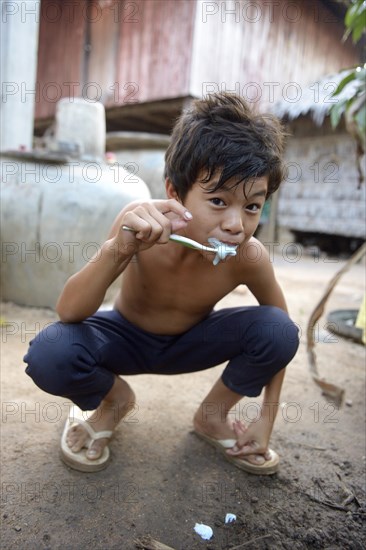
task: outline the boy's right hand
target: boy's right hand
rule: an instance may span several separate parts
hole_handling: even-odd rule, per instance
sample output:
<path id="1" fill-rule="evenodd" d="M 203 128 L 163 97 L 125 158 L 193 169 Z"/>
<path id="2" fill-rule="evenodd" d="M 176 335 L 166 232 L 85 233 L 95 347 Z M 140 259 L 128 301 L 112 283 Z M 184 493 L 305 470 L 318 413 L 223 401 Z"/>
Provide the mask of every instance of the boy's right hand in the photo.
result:
<path id="1" fill-rule="evenodd" d="M 171 233 L 185 228 L 192 217 L 185 207 L 174 199 L 145 202 L 141 201 L 129 204 L 118 215 L 101 250 L 77 273 L 68 280 L 57 303 L 57 311 L 62 321 L 73 323 L 80 322 L 97 311 L 103 301 L 106 291 L 111 284 L 126 268 L 134 254 L 141 250 L 149 248 L 155 244 L 163 244 L 168 242 Z M 131 228 L 134 232 L 122 229 L 124 225 Z"/>
<path id="2" fill-rule="evenodd" d="M 117 219 L 114 228 L 113 244 L 117 246 L 119 251 L 132 255 L 139 251 L 145 250 L 156 244 L 166 244 L 169 240 L 170 235 L 175 232 L 185 228 L 192 217 L 190 213 L 181 203 L 174 199 L 166 200 L 154 200 L 137 204 L 128 210 L 124 209 L 121 214 Z M 123 229 L 123 226 L 126 226 L 133 231 Z"/>

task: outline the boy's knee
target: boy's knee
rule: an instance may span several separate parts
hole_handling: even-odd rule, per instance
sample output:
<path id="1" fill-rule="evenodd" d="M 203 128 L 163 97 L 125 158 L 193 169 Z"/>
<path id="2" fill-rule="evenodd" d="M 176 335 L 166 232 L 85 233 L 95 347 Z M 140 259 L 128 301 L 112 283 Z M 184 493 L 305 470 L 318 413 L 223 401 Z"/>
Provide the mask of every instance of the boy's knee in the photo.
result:
<path id="1" fill-rule="evenodd" d="M 269 332 L 268 333 L 269 341 L 268 343 L 274 352 L 275 350 L 283 363 L 289 363 L 296 353 L 299 345 L 299 331 L 298 327 L 290 318 L 286 312 L 279 308 L 271 306 L 270 305 L 268 313 Z"/>
<path id="2" fill-rule="evenodd" d="M 27 365 L 25 372 L 31 377 L 37 386 L 48 393 L 59 396 L 68 394 L 70 387 L 75 379 L 73 373 L 75 360 L 77 352 L 77 347 L 71 344 L 67 345 L 63 337 L 57 338 L 57 322 L 54 328 L 53 337 L 47 336 L 43 330 L 30 344 L 27 354 L 24 357 L 24 361 Z"/>
<path id="3" fill-rule="evenodd" d="M 278 307 L 270 306 L 261 306 L 261 315 L 251 327 L 245 339 L 253 351 L 254 355 L 258 354 L 262 356 L 264 355 L 284 366 L 289 363 L 296 353 L 299 343 L 298 327 L 289 317 L 287 313 Z"/>
<path id="4" fill-rule="evenodd" d="M 50 332 L 42 332 L 31 342 L 24 360 L 27 365 L 26 372 L 40 389 L 50 394 L 70 399 L 83 410 L 91 410 L 97 408 L 104 397 L 113 386 L 115 375 L 106 369 L 96 368 L 101 364 L 102 360 L 99 352 L 98 343 L 88 327 L 75 324 L 54 323 L 52 337 Z"/>

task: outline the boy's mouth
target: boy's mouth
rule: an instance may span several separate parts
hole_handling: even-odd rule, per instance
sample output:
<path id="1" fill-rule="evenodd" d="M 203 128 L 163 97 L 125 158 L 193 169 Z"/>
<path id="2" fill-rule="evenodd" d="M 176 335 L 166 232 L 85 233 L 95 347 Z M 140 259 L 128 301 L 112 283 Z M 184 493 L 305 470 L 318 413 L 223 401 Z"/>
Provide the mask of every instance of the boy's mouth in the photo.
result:
<path id="1" fill-rule="evenodd" d="M 212 237 L 210 237 L 209 239 L 208 237 L 208 242 L 216 245 L 217 246 L 221 246 L 231 248 L 236 248 L 238 247 L 240 243 L 236 242 L 225 241 L 223 240 Z"/>
<path id="2" fill-rule="evenodd" d="M 220 243 L 221 243 L 228 246 L 232 247 L 236 247 L 239 246 L 239 243 L 235 242 L 224 241 L 220 241 Z"/>
<path id="3" fill-rule="evenodd" d="M 225 242 L 219 240 L 215 238 L 208 238 L 208 242 L 216 249 L 216 255 L 212 264 L 217 265 L 221 261 L 225 260 L 229 256 L 235 256 L 237 252 L 238 244 L 229 244 Z"/>

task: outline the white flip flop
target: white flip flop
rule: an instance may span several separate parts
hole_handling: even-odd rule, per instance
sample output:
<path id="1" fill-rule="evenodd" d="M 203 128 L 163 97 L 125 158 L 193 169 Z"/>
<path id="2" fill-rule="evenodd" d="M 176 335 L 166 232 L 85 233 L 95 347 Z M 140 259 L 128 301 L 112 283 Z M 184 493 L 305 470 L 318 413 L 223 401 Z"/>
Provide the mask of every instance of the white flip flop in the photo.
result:
<path id="1" fill-rule="evenodd" d="M 194 430 L 193 433 L 220 451 L 226 459 L 237 467 L 249 473 L 257 475 L 273 475 L 278 471 L 279 463 L 279 455 L 274 451 L 269 448 L 269 451 L 271 458 L 262 464 L 255 464 L 250 462 L 243 457 L 232 456 L 227 454 L 226 450 L 233 447 L 236 443 L 235 439 L 218 440 Z"/>
<path id="2" fill-rule="evenodd" d="M 91 460 L 85 454 L 95 440 L 103 438 L 111 438 L 114 432 L 107 430 L 96 432 L 86 420 L 93 412 L 87 411 L 83 411 L 74 405 L 70 410 L 63 432 L 61 440 L 61 449 L 60 454 L 61 458 L 65 464 L 74 469 L 83 472 L 96 472 L 105 468 L 110 460 L 110 452 L 108 446 L 104 447 L 102 454 L 99 458 Z M 78 452 L 73 452 L 68 445 L 66 440 L 68 432 L 71 426 L 82 425 L 88 433 L 89 437 L 86 441 L 84 447 Z"/>

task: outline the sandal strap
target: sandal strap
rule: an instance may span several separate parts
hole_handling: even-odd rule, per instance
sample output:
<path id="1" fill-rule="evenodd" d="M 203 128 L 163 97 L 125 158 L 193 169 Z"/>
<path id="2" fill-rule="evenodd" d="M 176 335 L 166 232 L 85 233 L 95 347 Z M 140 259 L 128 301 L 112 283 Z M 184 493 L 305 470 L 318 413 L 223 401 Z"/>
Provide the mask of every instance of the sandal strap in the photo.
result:
<path id="1" fill-rule="evenodd" d="M 94 440 L 105 438 L 111 438 L 113 434 L 113 431 L 105 430 L 104 431 L 94 432 L 94 434 L 92 438 Z"/>
<path id="2" fill-rule="evenodd" d="M 218 443 L 222 445 L 222 447 L 227 448 L 232 448 L 237 442 L 237 440 L 233 439 L 226 439 L 222 440 L 218 440 Z"/>
<path id="3" fill-rule="evenodd" d="M 74 423 L 77 424 L 82 425 L 88 433 L 88 434 L 92 441 L 104 438 L 111 438 L 113 434 L 113 431 L 107 430 L 99 431 L 95 431 L 89 423 L 81 419 L 74 419 Z"/>

